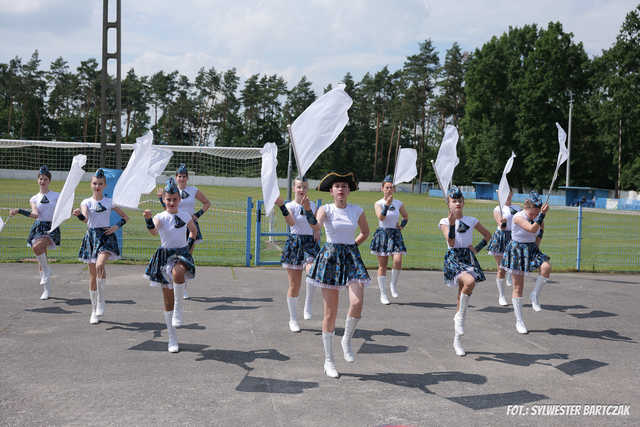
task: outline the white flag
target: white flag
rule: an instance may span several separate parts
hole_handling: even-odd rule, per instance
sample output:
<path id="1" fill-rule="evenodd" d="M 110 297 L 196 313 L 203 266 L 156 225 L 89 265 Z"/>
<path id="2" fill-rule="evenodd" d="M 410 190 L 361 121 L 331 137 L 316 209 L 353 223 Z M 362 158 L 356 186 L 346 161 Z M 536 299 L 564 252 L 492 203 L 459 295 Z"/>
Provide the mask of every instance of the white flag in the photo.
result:
<path id="1" fill-rule="evenodd" d="M 0 232 L 2 231 L 5 225 L 5 223 L 1 217 L 0 218 Z"/>
<path id="2" fill-rule="evenodd" d="M 266 215 L 270 215 L 273 209 L 276 200 L 280 194 L 277 179 L 277 147 L 275 143 L 266 143 L 261 150 L 262 155 L 261 174 L 261 180 L 264 204 Z"/>
<path id="3" fill-rule="evenodd" d="M 87 159 L 86 155 L 80 154 L 73 157 L 72 164 L 64 185 L 60 193 L 55 207 L 50 230 L 53 231 L 67 219 L 71 217 L 75 195 L 75 191 L 85 171 L 82 169 L 86 163 Z"/>
<path id="4" fill-rule="evenodd" d="M 394 174 L 393 184 L 396 185 L 403 182 L 411 182 L 417 174 L 417 169 L 416 165 L 417 159 L 417 150 L 410 148 L 401 148 L 399 151 Z"/>
<path id="5" fill-rule="evenodd" d="M 300 176 L 304 176 L 318 156 L 332 144 L 349 121 L 347 112 L 353 101 L 344 90 L 345 85 L 341 84 L 316 100 L 294 121 L 290 128 L 293 147 Z"/>
<path id="6" fill-rule="evenodd" d="M 445 134 L 438 152 L 437 158 L 434 165 L 434 169 L 445 198 L 446 199 L 448 190 L 452 180 L 452 176 L 455 168 L 459 162 L 456 152 L 457 141 L 459 137 L 457 129 L 453 125 L 448 125 L 445 129 Z"/>
<path id="7" fill-rule="evenodd" d="M 568 158 L 569 155 L 568 150 L 565 144 L 567 137 L 565 132 L 560 125 L 556 121 L 556 125 L 558 130 L 558 134 L 559 152 L 556 166 L 554 174 L 551 185 L 549 189 L 549 195 L 557 178 L 559 168 Z"/>
<path id="8" fill-rule="evenodd" d="M 167 149 L 153 146 L 153 136 L 152 131 L 136 139 L 134 146 L 134 150 L 125 169 L 119 178 L 115 186 L 113 194 L 113 204 L 117 206 L 137 209 L 142 194 L 146 194 L 152 191 L 156 185 L 156 179 L 164 170 L 172 156 L 173 152 Z"/>
<path id="9" fill-rule="evenodd" d="M 512 152 L 511 156 L 506 163 L 503 172 L 499 185 L 498 192 L 498 198 L 500 207 L 505 206 L 506 201 L 508 197 L 510 191 L 510 187 L 507 178 L 507 174 L 511 171 L 514 159 L 517 156 Z"/>

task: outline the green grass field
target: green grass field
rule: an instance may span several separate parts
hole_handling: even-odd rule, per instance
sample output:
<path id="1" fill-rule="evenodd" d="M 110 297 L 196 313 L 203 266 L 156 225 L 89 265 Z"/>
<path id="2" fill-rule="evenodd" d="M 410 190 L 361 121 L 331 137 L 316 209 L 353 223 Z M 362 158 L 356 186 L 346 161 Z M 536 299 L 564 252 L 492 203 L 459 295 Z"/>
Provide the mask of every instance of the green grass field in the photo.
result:
<path id="1" fill-rule="evenodd" d="M 200 244 L 194 254 L 197 263 L 203 265 L 245 265 L 246 215 L 247 197 L 252 197 L 254 202 L 262 197 L 260 188 L 219 187 L 199 186 L 212 203 L 212 209 L 200 219 L 200 223 L 205 242 Z M 581 271 L 640 271 L 640 215 L 585 210 L 583 215 Z M 423 269 L 441 269 L 446 244 L 437 226 L 440 219 L 446 215 L 446 208 L 442 199 L 407 193 L 396 193 L 396 197 L 404 202 L 409 213 L 410 221 L 403 233 L 408 252 L 404 260 L 404 268 Z M 541 249 L 551 257 L 555 271 L 572 271 L 576 269 L 577 234 L 577 209 L 555 209 L 553 205 L 545 223 L 545 235 Z M 123 262 L 146 263 L 159 244 L 159 238 L 147 234 L 141 211 L 126 211 L 131 219 L 124 229 Z M 5 262 L 32 259 L 33 255 L 25 242 L 32 220 L 18 215 L 12 218 L 0 234 L 0 261 Z M 8 208 L 19 207 L 28 208 L 28 199 L 39 190 L 35 181 L 0 180 L 2 191 L 0 195 L 0 215 L 6 220 Z M 72 217 L 62 225 L 62 247 L 49 254 L 56 262 L 77 262 L 77 253 L 86 226 Z M 467 200 L 464 214 L 477 217 L 492 232 L 496 227 L 491 213 L 496 202 Z M 348 201 L 365 209 L 372 235 L 377 225 L 372 204 L 381 197 L 381 193 L 365 192 L 353 192 Z M 262 237 L 261 260 L 278 261 L 284 239 Z M 360 248 L 367 267 L 377 266 L 376 257 L 370 254 L 367 241 Z M 76 207 L 82 199 L 90 196 L 89 184 L 83 181 L 76 190 Z M 485 270 L 495 270 L 496 266 L 493 258 L 485 251 L 478 257 Z M 143 197 L 142 207 L 158 212 L 160 204 L 151 195 Z M 273 231 L 284 232 L 285 228 L 281 215 L 276 211 Z M 255 224 L 256 210 L 254 206 L 251 222 L 251 252 L 255 246 Z M 320 198 L 326 203 L 330 198 L 329 194 L 310 190 L 310 197 L 314 200 Z M 54 181 L 50 187 L 59 192 L 64 182 Z M 263 217 L 263 232 L 267 227 L 268 219 Z"/>

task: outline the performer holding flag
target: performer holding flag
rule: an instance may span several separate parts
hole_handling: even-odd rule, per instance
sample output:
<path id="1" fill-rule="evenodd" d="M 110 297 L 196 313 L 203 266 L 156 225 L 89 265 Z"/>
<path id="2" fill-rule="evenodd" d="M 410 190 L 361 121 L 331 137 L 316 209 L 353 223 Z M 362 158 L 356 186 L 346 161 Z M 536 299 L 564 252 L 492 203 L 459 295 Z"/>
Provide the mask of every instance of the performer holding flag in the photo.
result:
<path id="1" fill-rule="evenodd" d="M 165 207 L 165 211 L 152 217 L 151 210 L 145 210 L 143 214 L 149 233 L 154 236 L 159 234 L 161 239 L 161 245 L 150 260 L 145 272 L 145 278 L 150 279 L 150 286 L 161 286 L 164 303 L 164 317 L 168 333 L 168 352 L 175 353 L 180 351 L 175 327 L 182 324 L 181 312 L 176 317 L 176 311 L 174 291 L 177 286 L 184 288 L 186 279 L 192 279 L 195 275 L 195 266 L 191 251 L 197 234 L 197 230 L 191 215 L 178 209 L 181 202 L 180 191 L 173 178 L 169 178 L 163 190 L 163 203 Z M 188 232 L 189 238 L 185 238 Z"/>
<path id="2" fill-rule="evenodd" d="M 345 323 L 344 335 L 341 342 L 345 360 L 352 363 L 355 359 L 351 342 L 357 325 L 361 317 L 363 304 L 364 287 L 369 285 L 370 279 L 357 246 L 366 240 L 369 234 L 369 227 L 362 207 L 346 203 L 350 191 L 357 191 L 358 185 L 354 173 L 339 174 L 332 171 L 321 180 L 318 190 L 331 193 L 334 202 L 321 206 L 317 213 L 318 225 L 324 225 L 327 240 L 315 258 L 307 276 L 307 282 L 322 289 L 324 304 L 324 315 L 322 327 L 322 337 L 325 356 L 324 371 L 327 376 L 334 378 L 338 377 L 333 356 L 333 339 L 339 299 L 339 289 L 349 289 L 349 309 Z M 360 233 L 354 238 L 357 229 Z"/>
<path id="3" fill-rule="evenodd" d="M 498 294 L 498 301 L 499 305 L 504 306 L 508 305 L 504 294 L 505 276 L 507 276 L 507 285 L 511 287 L 511 276 L 507 274 L 501 267 L 501 263 L 504 251 L 511 239 L 512 221 L 513 217 L 520 209 L 512 205 L 511 201 L 512 195 L 506 176 L 511 170 L 515 156 L 513 152 L 505 166 L 499 186 L 497 191 L 499 204 L 494 208 L 493 215 L 497 225 L 497 229 L 493 234 L 488 246 L 488 250 L 489 254 L 494 256 L 497 268 L 496 279 Z"/>
<path id="4" fill-rule="evenodd" d="M 80 260 L 88 264 L 90 276 L 90 297 L 92 308 L 90 319 L 91 324 L 99 323 L 98 317 L 103 316 L 105 307 L 106 265 L 107 261 L 120 259 L 120 250 L 115 232 L 126 224 L 129 218 L 119 207 L 113 206 L 112 199 L 104 196 L 103 191 L 106 185 L 106 178 L 103 170 L 98 168 L 91 180 L 92 197 L 83 200 L 78 208 L 74 209 L 73 214 L 88 227 L 83 239 L 78 256 Z M 116 224 L 110 225 L 111 210 L 115 211 L 122 219 Z"/>
<path id="5" fill-rule="evenodd" d="M 454 317 L 454 337 L 453 346 L 456 354 L 461 357 L 466 354 L 461 342 L 461 337 L 464 333 L 464 325 L 470 298 L 476 283 L 486 280 L 484 274 L 475 256 L 487 243 L 491 236 L 487 229 L 476 218 L 463 215 L 464 196 L 458 187 L 453 186 L 446 192 L 451 181 L 454 169 L 459 160 L 456 153 L 458 134 L 455 127 L 448 125 L 434 166 L 436 176 L 447 201 L 449 213 L 447 217 L 440 220 L 439 227 L 447 244 L 448 249 L 444 259 L 444 282 L 450 287 L 458 286 L 457 297 L 457 311 Z M 484 237 L 474 248 L 472 245 L 474 228 Z"/>
<path id="6" fill-rule="evenodd" d="M 384 197 L 374 203 L 375 212 L 379 221 L 379 225 L 373 236 L 370 246 L 371 253 L 377 256 L 378 260 L 377 278 L 380 294 L 380 302 L 385 305 L 390 304 L 386 291 L 386 284 L 388 264 L 388 259 L 391 255 L 393 259 L 390 286 L 390 293 L 393 298 L 398 298 L 397 283 L 402 266 L 402 256 L 407 253 L 401 230 L 408 224 L 408 214 L 402 202 L 394 198 L 395 186 L 402 182 L 410 182 L 417 174 L 416 164 L 417 154 L 416 149 L 404 148 L 399 151 L 396 163 L 394 178 L 388 175 L 384 178 L 381 187 Z M 398 221 L 401 215 L 403 221 Z"/>
<path id="7" fill-rule="evenodd" d="M 40 167 L 37 177 L 37 181 L 41 191 L 30 198 L 30 202 L 31 210 L 19 209 L 10 209 L 9 217 L 19 214 L 27 217 L 36 219 L 31 228 L 27 240 L 27 246 L 31 247 L 39 263 L 40 275 L 40 284 L 44 289 L 39 299 L 44 300 L 49 299 L 52 272 L 47 259 L 47 249 L 51 250 L 55 249 L 60 245 L 61 235 L 59 228 L 57 226 L 52 229 L 52 220 L 59 195 L 59 193 L 49 190 L 49 185 L 51 181 L 51 174 L 46 165 Z"/>
<path id="8" fill-rule="evenodd" d="M 525 275 L 539 268 L 540 273 L 536 280 L 535 288 L 530 295 L 533 311 L 542 311 L 539 302 L 539 295 L 542 289 L 549 279 L 551 271 L 550 258 L 539 250 L 539 246 L 544 233 L 544 219 L 549 209 L 548 201 L 550 193 L 557 177 L 559 168 L 568 159 L 568 151 L 565 145 L 567 135 L 560 125 L 556 123 L 558 134 L 559 152 L 555 170 L 546 200 L 544 204 L 536 192 L 532 191 L 529 197 L 524 203 L 524 209 L 513 217 L 512 240 L 505 250 L 504 256 L 501 267 L 513 275 L 513 287 L 512 300 L 516 322 L 516 330 L 523 335 L 528 332 L 522 316 L 522 298 Z"/>

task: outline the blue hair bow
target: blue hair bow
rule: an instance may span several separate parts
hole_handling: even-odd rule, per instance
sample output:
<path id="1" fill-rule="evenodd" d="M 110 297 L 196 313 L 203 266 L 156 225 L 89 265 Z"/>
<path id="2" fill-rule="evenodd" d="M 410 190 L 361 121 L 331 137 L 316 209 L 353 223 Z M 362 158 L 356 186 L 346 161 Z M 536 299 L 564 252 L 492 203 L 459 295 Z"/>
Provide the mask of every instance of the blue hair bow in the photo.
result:
<path id="1" fill-rule="evenodd" d="M 529 195 L 529 199 L 536 208 L 540 208 L 541 207 L 543 203 L 539 195 L 536 191 L 531 191 Z"/>
<path id="2" fill-rule="evenodd" d="M 105 178 L 105 174 L 103 169 L 102 168 L 98 168 L 100 169 L 97 169 L 94 175 L 95 177 L 100 178 Z"/>
<path id="3" fill-rule="evenodd" d="M 452 198 L 453 199 L 458 199 L 463 197 L 463 193 L 462 192 L 457 186 L 453 185 L 454 186 L 451 186 L 448 192 L 448 197 Z"/>
<path id="4" fill-rule="evenodd" d="M 174 179 L 172 177 L 168 179 L 164 188 L 164 192 L 168 193 L 169 194 L 175 194 L 179 192 L 179 189 Z"/>
<path id="5" fill-rule="evenodd" d="M 46 165 L 42 165 L 39 170 L 39 174 L 41 175 L 44 174 L 46 175 L 50 173 L 48 167 Z"/>
<path id="6" fill-rule="evenodd" d="M 176 175 L 182 174 L 186 175 L 188 174 L 188 170 L 186 164 L 182 163 L 178 166 L 178 167 L 176 171 Z"/>
<path id="7" fill-rule="evenodd" d="M 382 182 L 385 183 L 390 182 L 388 183 L 393 183 L 393 179 L 391 175 L 386 175 L 383 180 Z"/>

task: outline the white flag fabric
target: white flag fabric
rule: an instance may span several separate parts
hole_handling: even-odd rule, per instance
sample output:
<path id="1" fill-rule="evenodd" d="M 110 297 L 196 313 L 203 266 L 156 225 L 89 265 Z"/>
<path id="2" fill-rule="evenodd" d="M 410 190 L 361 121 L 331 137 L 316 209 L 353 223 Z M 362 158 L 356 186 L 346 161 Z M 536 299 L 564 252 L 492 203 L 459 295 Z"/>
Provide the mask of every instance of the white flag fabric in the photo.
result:
<path id="1" fill-rule="evenodd" d="M 152 191 L 156 185 L 156 178 L 162 173 L 169 162 L 173 154 L 173 151 L 153 145 L 153 136 L 152 131 L 137 139 L 131 156 L 125 169 L 119 178 L 115 186 L 113 194 L 113 204 L 117 206 L 137 209 L 142 194 L 146 194 Z"/>
<path id="2" fill-rule="evenodd" d="M 0 218 L 0 232 L 2 231 L 5 225 L 5 223 L 1 217 Z"/>
<path id="3" fill-rule="evenodd" d="M 345 85 L 341 84 L 316 100 L 291 124 L 291 137 L 299 173 L 302 177 L 308 170 L 320 154 L 332 144 L 345 127 L 349 120 L 347 112 L 353 102 L 349 96 L 344 90 Z"/>
<path id="4" fill-rule="evenodd" d="M 394 174 L 393 184 L 396 185 L 403 182 L 411 182 L 417 174 L 417 169 L 416 165 L 417 159 L 417 150 L 410 148 L 401 148 L 399 151 Z"/>
<path id="5" fill-rule="evenodd" d="M 457 142 L 459 137 L 457 129 L 452 125 L 447 125 L 443 139 L 440 147 L 434 167 L 437 177 L 445 198 L 447 197 L 447 192 L 451 183 L 454 170 L 459 162 L 456 151 Z"/>
<path id="6" fill-rule="evenodd" d="M 510 187 L 507 178 L 507 174 L 511 171 L 514 160 L 516 156 L 514 152 L 512 152 L 511 156 L 506 163 L 503 172 L 499 185 L 498 192 L 498 196 L 499 204 L 501 208 L 505 205 L 507 199 L 510 191 Z"/>
<path id="7" fill-rule="evenodd" d="M 277 147 L 275 143 L 266 143 L 261 150 L 262 155 L 261 174 L 261 180 L 264 204 L 266 215 L 270 215 L 273 209 L 276 199 L 279 197 L 280 193 L 277 180 Z"/>
<path id="8" fill-rule="evenodd" d="M 567 137 L 567 135 L 561 126 L 556 122 L 556 125 L 558 130 L 558 134 L 559 152 L 556 166 L 554 174 L 551 185 L 549 189 L 549 195 L 557 178 L 559 168 L 568 158 L 569 155 L 568 150 L 565 144 Z"/>
<path id="9" fill-rule="evenodd" d="M 73 157 L 71 167 L 62 189 L 58 197 L 58 200 L 55 207 L 50 230 L 53 231 L 67 219 L 71 217 L 75 195 L 75 191 L 85 171 L 82 169 L 86 163 L 87 159 L 86 155 L 80 154 Z"/>

